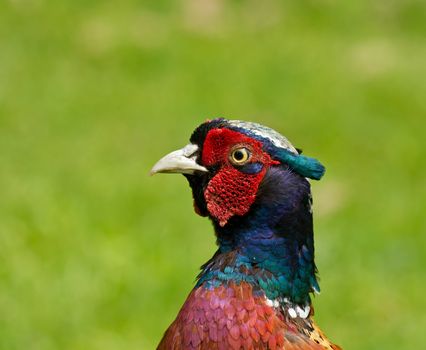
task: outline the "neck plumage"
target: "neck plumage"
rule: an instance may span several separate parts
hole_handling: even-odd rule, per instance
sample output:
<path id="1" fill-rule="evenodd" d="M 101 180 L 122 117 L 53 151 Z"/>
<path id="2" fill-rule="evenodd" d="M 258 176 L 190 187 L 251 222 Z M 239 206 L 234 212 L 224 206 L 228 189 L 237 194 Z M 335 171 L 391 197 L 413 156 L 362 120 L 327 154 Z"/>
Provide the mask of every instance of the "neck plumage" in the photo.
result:
<path id="1" fill-rule="evenodd" d="M 309 181 L 285 168 L 271 168 L 266 174 L 258 191 L 256 200 L 248 214 L 242 217 L 235 216 L 223 228 L 215 223 L 215 228 L 219 249 L 210 261 L 204 265 L 199 277 L 198 285 L 205 283 L 209 286 L 215 286 L 233 281 L 238 283 L 244 281 L 252 284 L 254 292 L 263 293 L 270 299 L 287 300 L 293 303 L 304 305 L 310 304 L 309 292 L 320 291 L 315 274 L 313 231 L 310 188 Z"/>

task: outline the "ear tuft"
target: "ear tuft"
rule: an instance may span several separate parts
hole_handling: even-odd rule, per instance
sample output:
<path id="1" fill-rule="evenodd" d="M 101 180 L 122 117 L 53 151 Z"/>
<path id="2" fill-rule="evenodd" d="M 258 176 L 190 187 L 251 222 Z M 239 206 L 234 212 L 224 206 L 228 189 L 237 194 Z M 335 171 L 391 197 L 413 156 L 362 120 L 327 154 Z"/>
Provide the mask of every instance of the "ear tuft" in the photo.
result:
<path id="1" fill-rule="evenodd" d="M 325 172 L 325 167 L 317 160 L 313 158 L 301 155 L 297 155 L 283 149 L 281 149 L 276 156 L 282 163 L 285 163 L 292 167 L 296 172 L 305 177 L 317 180 L 321 179 Z"/>

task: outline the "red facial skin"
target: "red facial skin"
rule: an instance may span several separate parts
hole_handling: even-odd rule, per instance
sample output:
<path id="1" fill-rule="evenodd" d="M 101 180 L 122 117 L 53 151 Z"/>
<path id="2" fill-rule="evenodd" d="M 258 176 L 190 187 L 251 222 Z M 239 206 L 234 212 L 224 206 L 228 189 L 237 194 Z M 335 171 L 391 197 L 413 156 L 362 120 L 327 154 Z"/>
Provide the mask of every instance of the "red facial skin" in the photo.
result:
<path id="1" fill-rule="evenodd" d="M 204 142 L 201 160 L 203 165 L 208 167 L 215 165 L 220 167 L 217 173 L 210 181 L 204 193 L 208 210 L 211 216 L 217 220 L 221 226 L 224 226 L 232 216 L 237 215 L 241 216 L 247 213 L 255 200 L 258 188 L 268 168 L 272 165 L 280 163 L 272 160 L 268 153 L 263 151 L 261 142 L 238 132 L 224 128 L 212 130 L 208 133 Z M 262 163 L 263 167 L 260 172 L 253 174 L 246 174 L 237 169 L 231 162 L 229 157 L 234 148 L 245 147 L 250 151 L 251 157 L 248 163 Z"/>

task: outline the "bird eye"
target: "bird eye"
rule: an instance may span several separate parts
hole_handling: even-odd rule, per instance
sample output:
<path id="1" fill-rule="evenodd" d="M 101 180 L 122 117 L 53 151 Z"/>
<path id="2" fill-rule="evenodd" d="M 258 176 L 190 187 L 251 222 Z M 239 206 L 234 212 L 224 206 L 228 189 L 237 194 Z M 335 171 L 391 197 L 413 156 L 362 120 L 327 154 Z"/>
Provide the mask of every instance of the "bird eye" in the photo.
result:
<path id="1" fill-rule="evenodd" d="M 237 165 L 241 165 L 245 163 L 249 160 L 250 156 L 250 152 L 245 148 L 238 148 L 234 150 L 233 150 L 230 157 L 231 162 Z"/>

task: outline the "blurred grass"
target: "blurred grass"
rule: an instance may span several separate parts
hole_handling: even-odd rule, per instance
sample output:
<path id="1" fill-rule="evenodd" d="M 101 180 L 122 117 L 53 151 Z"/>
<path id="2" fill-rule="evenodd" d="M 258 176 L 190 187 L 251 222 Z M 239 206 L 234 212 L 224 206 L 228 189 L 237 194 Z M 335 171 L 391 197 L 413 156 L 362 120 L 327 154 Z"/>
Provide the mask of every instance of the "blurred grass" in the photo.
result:
<path id="1" fill-rule="evenodd" d="M 313 184 L 315 202 L 317 261 L 321 274 L 322 295 L 315 299 L 316 319 L 327 334 L 346 349 L 401 349 L 422 348 L 425 342 L 426 312 L 424 269 L 426 265 L 425 211 L 426 49 L 426 7 L 424 1 L 290 1 L 285 4 L 277 0 L 247 1 L 208 0 L 121 2 L 84 1 L 10 0 L 0 4 L 0 349 L 153 349 L 190 291 L 199 266 L 214 253 L 214 238 L 209 222 L 193 214 L 190 190 L 180 176 L 150 178 L 146 175 L 155 161 L 165 153 L 185 144 L 194 127 L 208 117 L 225 116 L 256 121 L 278 129 L 308 154 L 320 158 L 329 169 L 323 181 Z"/>

